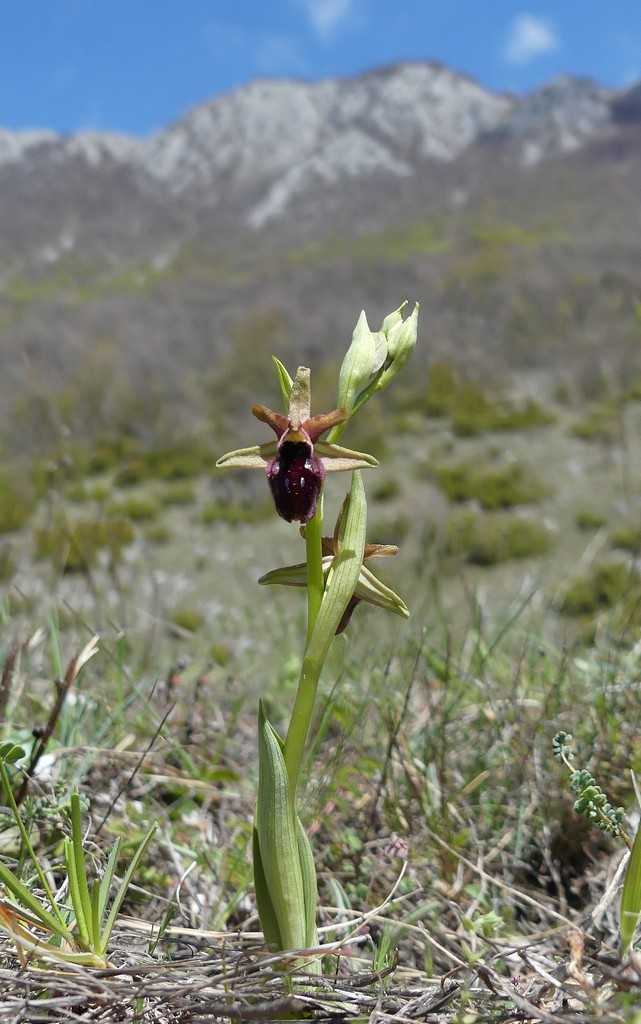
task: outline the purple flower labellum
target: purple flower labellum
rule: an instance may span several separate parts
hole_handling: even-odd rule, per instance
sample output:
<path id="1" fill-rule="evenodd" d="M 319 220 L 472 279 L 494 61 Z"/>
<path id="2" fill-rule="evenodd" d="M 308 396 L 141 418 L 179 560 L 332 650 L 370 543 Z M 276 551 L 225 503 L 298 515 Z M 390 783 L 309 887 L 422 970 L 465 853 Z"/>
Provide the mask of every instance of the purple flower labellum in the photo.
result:
<path id="1" fill-rule="evenodd" d="M 257 419 L 266 424 L 276 433 L 277 440 L 227 453 L 217 461 L 217 466 L 226 467 L 266 468 L 267 479 L 278 514 L 287 521 L 309 522 L 315 516 L 326 472 L 335 471 L 352 471 L 377 465 L 376 460 L 371 456 L 344 448 L 332 442 L 320 440 L 323 434 L 344 423 L 350 418 L 349 409 L 342 407 L 325 414 L 310 415 L 310 370 L 304 367 L 299 367 L 289 395 L 287 414 L 275 412 L 262 405 L 253 405 L 252 412 Z"/>
<path id="2" fill-rule="evenodd" d="M 321 461 L 313 452 L 313 445 L 303 440 L 291 441 L 281 440 L 278 452 L 267 465 L 267 478 L 274 501 L 277 513 L 288 522 L 297 521 L 306 523 L 314 517 L 325 474 L 325 469 Z"/>

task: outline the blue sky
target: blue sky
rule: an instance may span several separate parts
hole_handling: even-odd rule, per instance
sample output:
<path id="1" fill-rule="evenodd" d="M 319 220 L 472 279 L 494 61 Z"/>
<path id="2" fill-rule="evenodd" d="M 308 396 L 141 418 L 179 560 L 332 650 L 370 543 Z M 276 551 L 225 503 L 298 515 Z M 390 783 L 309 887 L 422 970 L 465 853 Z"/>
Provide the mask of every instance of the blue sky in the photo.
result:
<path id="1" fill-rule="evenodd" d="M 259 77 L 291 77 L 315 80 L 334 75 L 352 75 L 373 67 L 404 60 L 436 60 L 473 77 L 492 90 L 528 91 L 561 73 L 585 75 L 619 88 L 641 77 L 641 0 L 420 0 L 24 0 L 7 0 L 0 14 L 4 51 L 0 66 L 0 126 L 15 129 L 37 127 L 67 132 L 96 128 L 145 135 L 168 124 L 196 104 Z"/>

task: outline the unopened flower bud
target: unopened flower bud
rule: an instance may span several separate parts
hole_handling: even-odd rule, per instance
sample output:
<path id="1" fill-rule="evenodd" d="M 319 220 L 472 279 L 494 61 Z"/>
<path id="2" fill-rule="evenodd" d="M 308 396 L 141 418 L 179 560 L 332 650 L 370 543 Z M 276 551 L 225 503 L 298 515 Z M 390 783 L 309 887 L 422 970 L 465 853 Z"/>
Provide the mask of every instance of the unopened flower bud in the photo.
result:
<path id="1" fill-rule="evenodd" d="M 352 337 L 352 341 L 343 361 L 339 377 L 338 405 L 352 411 L 356 398 L 382 366 L 387 358 L 387 345 L 383 332 L 372 332 L 369 327 L 365 313 L 362 311 Z"/>
<path id="2" fill-rule="evenodd" d="M 402 320 L 402 312 L 407 302 L 396 311 L 386 318 L 381 329 L 385 334 L 387 342 L 387 358 L 391 361 L 390 370 L 394 369 L 394 377 L 405 364 L 413 351 L 417 341 L 418 303 L 416 303 L 413 312 L 406 320 Z"/>

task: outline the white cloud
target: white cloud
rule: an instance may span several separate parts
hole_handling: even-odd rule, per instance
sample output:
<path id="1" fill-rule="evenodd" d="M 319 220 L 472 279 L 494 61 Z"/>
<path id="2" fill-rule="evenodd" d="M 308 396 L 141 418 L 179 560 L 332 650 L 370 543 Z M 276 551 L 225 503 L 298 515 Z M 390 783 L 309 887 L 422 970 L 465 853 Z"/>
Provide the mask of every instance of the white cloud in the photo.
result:
<path id="1" fill-rule="evenodd" d="M 523 65 L 544 54 L 549 53 L 559 48 L 559 40 L 551 24 L 546 20 L 524 13 L 515 18 L 510 28 L 506 45 L 503 54 L 504 59 L 510 64 Z"/>
<path id="2" fill-rule="evenodd" d="M 299 0 L 299 4 L 304 10 L 318 35 L 325 39 L 331 36 L 337 27 L 352 15 L 353 0 Z"/>

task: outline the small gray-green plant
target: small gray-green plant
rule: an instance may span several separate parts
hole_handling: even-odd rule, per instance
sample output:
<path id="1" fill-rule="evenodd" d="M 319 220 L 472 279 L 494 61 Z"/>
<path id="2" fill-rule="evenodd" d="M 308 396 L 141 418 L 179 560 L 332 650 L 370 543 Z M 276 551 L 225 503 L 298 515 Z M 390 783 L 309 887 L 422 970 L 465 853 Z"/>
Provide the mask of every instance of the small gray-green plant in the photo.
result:
<path id="1" fill-rule="evenodd" d="M 309 950 L 317 945 L 316 916 L 317 884 L 312 850 L 297 811 L 296 793 L 320 676 L 335 635 L 344 630 L 356 606 L 363 600 L 406 617 L 409 613 L 403 601 L 373 575 L 363 562 L 372 557 L 396 553 L 392 546 L 366 544 L 367 506 L 360 470 L 378 465 L 372 456 L 341 447 L 337 442 L 346 426 L 366 403 L 394 380 L 407 361 L 416 343 L 418 307 L 403 321 L 405 304 L 384 319 L 380 331 L 371 332 L 363 312 L 339 372 L 337 408 L 330 413 L 311 416 L 310 370 L 300 366 L 293 380 L 283 365 L 274 358 L 285 412 L 280 414 L 257 404 L 251 412 L 274 430 L 278 440 L 229 453 L 218 460 L 219 467 L 261 468 L 265 471 L 277 513 L 288 522 L 301 522 L 305 546 L 306 561 L 269 572 L 259 582 L 305 588 L 307 595 L 307 626 L 298 686 L 290 722 L 284 739 L 273 729 L 261 701 L 258 720 L 259 780 L 253 840 L 254 879 L 259 915 L 267 947 L 276 950 Z M 351 485 L 331 537 L 323 537 L 323 488 L 326 471 L 351 471 Z M 306 963 L 310 972 L 320 972 L 319 959 Z"/>
<path id="2" fill-rule="evenodd" d="M 633 939 L 641 911 L 641 828 L 638 828 L 633 842 L 624 829 L 625 812 L 622 807 L 613 808 L 606 794 L 587 769 L 577 769 L 574 764 L 574 754 L 571 745 L 572 735 L 561 731 L 554 736 L 552 743 L 554 756 L 561 760 L 570 773 L 570 788 L 575 796 L 574 809 L 576 813 L 584 816 L 602 831 L 614 837 L 622 839 L 630 851 L 630 857 L 626 872 L 621 896 L 619 932 L 622 955 L 626 953 Z"/>

